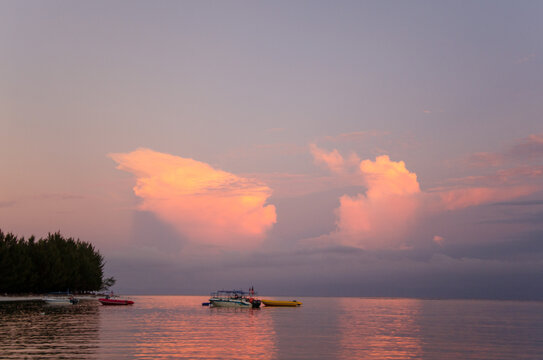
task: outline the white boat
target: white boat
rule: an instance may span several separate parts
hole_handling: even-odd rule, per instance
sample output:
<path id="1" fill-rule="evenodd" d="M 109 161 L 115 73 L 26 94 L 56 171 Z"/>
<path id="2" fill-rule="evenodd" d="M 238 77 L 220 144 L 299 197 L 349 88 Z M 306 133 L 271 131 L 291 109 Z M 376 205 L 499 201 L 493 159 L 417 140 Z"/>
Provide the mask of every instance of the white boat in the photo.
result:
<path id="1" fill-rule="evenodd" d="M 260 300 L 254 298 L 254 290 L 250 292 L 245 292 L 241 290 L 221 290 L 211 294 L 209 301 L 210 307 L 227 307 L 250 308 L 259 308 L 261 303 Z"/>
<path id="2" fill-rule="evenodd" d="M 245 307 L 249 308 L 253 306 L 252 305 L 251 303 L 243 299 L 227 299 L 215 298 L 211 298 L 209 302 L 211 306 L 216 307 Z"/>
<path id="3" fill-rule="evenodd" d="M 55 298 L 44 298 L 43 300 L 46 304 L 55 305 L 70 305 L 77 304 L 80 300 L 74 297 L 58 298 L 59 297 Z"/>

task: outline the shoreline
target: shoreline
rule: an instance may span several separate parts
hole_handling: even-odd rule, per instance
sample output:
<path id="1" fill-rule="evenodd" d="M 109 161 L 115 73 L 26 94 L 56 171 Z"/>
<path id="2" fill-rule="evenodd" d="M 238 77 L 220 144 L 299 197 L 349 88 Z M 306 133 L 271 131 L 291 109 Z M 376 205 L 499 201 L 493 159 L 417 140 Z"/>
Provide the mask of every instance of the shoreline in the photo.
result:
<path id="1" fill-rule="evenodd" d="M 18 295 L 11 296 L 7 295 L 7 296 L 4 295 L 0 296 L 0 302 L 13 302 L 36 301 L 42 301 L 46 298 L 62 297 L 63 296 L 43 294 L 41 295 Z M 80 296 L 74 295 L 77 299 L 82 300 L 96 300 L 102 295 L 82 295 Z"/>

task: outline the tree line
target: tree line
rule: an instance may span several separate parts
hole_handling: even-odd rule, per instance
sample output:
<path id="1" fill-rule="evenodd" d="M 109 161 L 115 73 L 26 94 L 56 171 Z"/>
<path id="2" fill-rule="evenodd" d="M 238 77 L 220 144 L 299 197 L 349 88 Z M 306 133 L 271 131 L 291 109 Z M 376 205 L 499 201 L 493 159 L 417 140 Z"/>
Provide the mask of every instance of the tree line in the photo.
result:
<path id="1" fill-rule="evenodd" d="M 115 283 L 115 278 L 104 279 L 104 258 L 90 243 L 63 237 L 59 232 L 49 233 L 47 237 L 37 240 L 33 235 L 26 240 L 11 233 L 4 234 L 0 229 L 0 293 L 43 293 L 61 291 L 79 292 L 103 290 Z"/>

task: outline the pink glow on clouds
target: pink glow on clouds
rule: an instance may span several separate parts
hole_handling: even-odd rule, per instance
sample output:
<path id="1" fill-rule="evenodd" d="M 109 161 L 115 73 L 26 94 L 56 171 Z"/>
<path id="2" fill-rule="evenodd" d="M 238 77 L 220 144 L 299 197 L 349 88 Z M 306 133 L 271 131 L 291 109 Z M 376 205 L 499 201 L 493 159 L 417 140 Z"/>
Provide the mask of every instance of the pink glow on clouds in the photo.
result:
<path id="1" fill-rule="evenodd" d="M 332 152 L 327 152 L 324 150 L 319 148 L 314 144 L 310 144 L 310 150 L 314 158 L 315 164 L 326 167 L 331 171 L 335 173 L 342 173 L 345 167 L 345 162 L 342 156 L 336 148 Z"/>
<path id="2" fill-rule="evenodd" d="M 510 151 L 511 155 L 521 158 L 527 158 L 532 160 L 543 156 L 543 133 L 538 134 L 531 134 L 513 147 Z"/>
<path id="3" fill-rule="evenodd" d="M 491 188 L 485 187 L 471 188 L 457 189 L 446 191 L 439 193 L 442 207 L 446 210 L 456 210 L 468 207 L 489 203 L 509 200 L 533 193 L 538 189 L 533 186 L 516 186 L 514 187 L 505 187 Z"/>
<path id="4" fill-rule="evenodd" d="M 173 226 L 191 241 L 229 247 L 239 248 L 263 239 L 267 230 L 271 228 L 276 221 L 275 206 L 265 204 L 272 190 L 262 183 L 235 175 L 221 170 L 214 169 L 210 165 L 194 160 L 157 152 L 147 149 L 141 148 L 129 153 L 120 153 L 108 155 L 118 164 L 117 169 L 133 173 L 137 177 L 134 193 L 143 200 L 138 209 L 153 212 L 157 217 Z"/>
<path id="5" fill-rule="evenodd" d="M 435 235 L 432 240 L 436 243 L 442 246 L 443 245 L 445 241 L 444 237 L 437 235 Z"/>
<path id="6" fill-rule="evenodd" d="M 380 248 L 389 248 L 402 246 L 402 236 L 413 224 L 420 206 L 420 200 L 418 196 L 420 189 L 416 175 L 408 171 L 403 162 L 391 161 L 387 155 L 377 157 L 375 161 L 363 160 L 360 164 L 360 173 L 367 187 L 366 193 L 352 197 L 345 195 L 340 198 L 340 206 L 336 211 L 337 217 L 337 229 L 334 237 L 338 238 L 343 245 L 358 247 L 367 249 Z"/>
<path id="7" fill-rule="evenodd" d="M 417 197 L 410 195 L 389 195 L 377 198 L 359 194 L 354 197 L 345 195 L 340 198 L 340 206 L 336 211 L 337 217 L 337 229 L 333 236 L 343 245 L 357 247 L 365 249 L 394 248 L 405 246 L 403 237 L 413 224 L 418 213 L 419 205 Z"/>
<path id="8" fill-rule="evenodd" d="M 408 171 L 403 161 L 391 161 L 387 155 L 377 156 L 376 161 L 364 160 L 360 163 L 361 174 L 365 179 L 368 189 L 367 195 L 373 197 L 377 197 L 393 195 L 408 195 L 420 192 L 420 188 L 418 183 L 416 174 Z"/>
<path id="9" fill-rule="evenodd" d="M 487 167 L 495 167 L 503 165 L 506 161 L 518 161 L 527 162 L 540 159 L 543 155 L 543 133 L 539 133 L 537 134 L 531 134 L 525 138 L 517 140 L 513 145 L 501 152 L 480 152 L 469 155 L 463 162 L 468 164 L 469 166 L 482 168 Z"/>
<path id="10" fill-rule="evenodd" d="M 337 149 L 335 149 L 329 152 L 316 146 L 315 144 L 310 144 L 310 151 L 313 156 L 315 164 L 327 169 L 336 174 L 340 174 L 344 176 L 357 171 L 360 163 L 360 159 L 354 152 L 346 159 L 341 155 Z"/>
<path id="11" fill-rule="evenodd" d="M 417 222 L 420 215 L 426 217 L 436 213 L 461 209 L 473 206 L 514 199 L 537 191 L 539 187 L 528 185 L 486 187 L 478 186 L 449 189 L 437 189 L 431 193 L 421 191 L 416 174 L 408 170 L 403 161 L 394 161 L 385 155 L 376 157 L 375 161 L 367 159 L 360 162 L 357 174 L 367 191 L 353 196 L 344 195 L 340 197 L 340 205 L 336 210 L 336 230 L 327 236 L 328 240 L 344 245 L 367 249 L 403 248 L 409 245 L 404 243 L 406 236 Z M 325 164 L 339 177 L 351 177 L 341 166 L 346 163 L 338 151 L 327 152 L 313 146 L 312 151 L 316 163 Z M 443 236 L 437 236 L 432 240 L 439 244 L 443 244 Z"/>

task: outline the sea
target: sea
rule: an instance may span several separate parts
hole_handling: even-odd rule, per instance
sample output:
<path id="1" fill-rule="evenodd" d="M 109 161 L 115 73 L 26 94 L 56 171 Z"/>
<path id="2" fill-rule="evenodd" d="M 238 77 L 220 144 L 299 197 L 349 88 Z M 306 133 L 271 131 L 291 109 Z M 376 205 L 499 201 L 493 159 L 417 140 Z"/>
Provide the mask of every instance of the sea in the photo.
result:
<path id="1" fill-rule="evenodd" d="M 135 303 L 131 306 L 103 306 L 97 301 L 87 300 L 75 305 L 49 305 L 39 302 L 0 302 L 0 359 L 266 359 L 543 359 L 543 302 L 468 300 L 432 300 L 381 298 L 308 297 L 295 299 L 303 302 L 303 306 L 295 308 L 265 307 L 257 309 L 211 308 L 201 305 L 209 298 L 204 296 L 131 296 Z M 292 300 L 276 296 L 275 299 Z"/>

